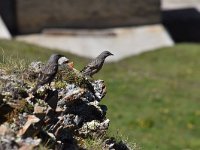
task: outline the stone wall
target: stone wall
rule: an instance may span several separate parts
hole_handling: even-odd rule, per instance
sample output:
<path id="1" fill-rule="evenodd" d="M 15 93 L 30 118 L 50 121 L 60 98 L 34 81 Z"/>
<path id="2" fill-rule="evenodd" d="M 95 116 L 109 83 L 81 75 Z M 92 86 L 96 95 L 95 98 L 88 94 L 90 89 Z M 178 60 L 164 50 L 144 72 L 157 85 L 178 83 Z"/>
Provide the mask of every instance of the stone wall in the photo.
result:
<path id="1" fill-rule="evenodd" d="M 82 28 L 103 28 L 121 26 L 137 25 L 152 24 L 160 22 L 160 0 L 99 0 L 16 0 L 16 4 L 17 20 L 18 31 L 21 33 L 40 32 L 43 28 L 52 27 L 59 27 Z"/>

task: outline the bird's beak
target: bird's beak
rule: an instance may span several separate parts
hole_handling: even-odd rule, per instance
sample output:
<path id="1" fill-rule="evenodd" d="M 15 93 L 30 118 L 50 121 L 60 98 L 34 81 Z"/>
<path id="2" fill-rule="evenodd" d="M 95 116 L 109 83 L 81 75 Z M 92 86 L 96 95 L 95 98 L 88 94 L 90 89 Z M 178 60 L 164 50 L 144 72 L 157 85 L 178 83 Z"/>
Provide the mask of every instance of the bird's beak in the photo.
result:
<path id="1" fill-rule="evenodd" d="M 111 53 L 110 53 L 110 55 L 115 55 Z"/>
<path id="2" fill-rule="evenodd" d="M 73 69 L 74 67 L 74 63 L 69 61 L 67 62 L 66 63 L 70 69 Z"/>

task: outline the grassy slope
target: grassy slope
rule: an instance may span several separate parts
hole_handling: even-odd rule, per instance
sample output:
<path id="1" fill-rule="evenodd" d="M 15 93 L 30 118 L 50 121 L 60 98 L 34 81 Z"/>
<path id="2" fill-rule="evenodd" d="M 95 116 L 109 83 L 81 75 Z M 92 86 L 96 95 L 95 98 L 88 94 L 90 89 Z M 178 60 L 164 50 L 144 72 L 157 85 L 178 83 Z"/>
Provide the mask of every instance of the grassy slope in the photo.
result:
<path id="1" fill-rule="evenodd" d="M 200 96 L 199 92 L 200 88 L 200 58 L 200 45 L 192 44 L 182 44 L 171 48 L 165 48 L 152 52 L 145 53 L 139 56 L 131 57 L 117 63 L 106 64 L 103 69 L 95 78 L 100 78 L 105 80 L 107 85 L 108 93 L 103 101 L 108 107 L 108 116 L 111 120 L 110 132 L 115 135 L 118 130 L 131 141 L 135 141 L 140 144 L 143 149 L 157 149 L 161 150 L 176 149 L 200 149 Z M 42 60 L 46 60 L 53 51 L 47 51 L 42 48 L 21 43 L 5 41 L 0 40 L 0 49 L 4 50 L 7 59 L 9 55 L 13 58 L 21 57 L 29 60 L 29 61 L 37 59 Z M 74 61 L 78 69 L 82 68 L 88 60 L 65 53 Z M 2 55 L 0 58 L 0 62 L 2 62 Z"/>

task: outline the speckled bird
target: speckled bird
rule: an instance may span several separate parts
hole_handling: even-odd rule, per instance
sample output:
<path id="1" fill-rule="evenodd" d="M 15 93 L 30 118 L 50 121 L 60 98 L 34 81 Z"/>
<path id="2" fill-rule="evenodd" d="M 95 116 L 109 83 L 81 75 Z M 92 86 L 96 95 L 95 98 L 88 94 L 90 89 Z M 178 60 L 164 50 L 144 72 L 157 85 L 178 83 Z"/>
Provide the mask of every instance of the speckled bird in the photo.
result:
<path id="1" fill-rule="evenodd" d="M 55 77 L 58 70 L 58 62 L 59 58 L 63 57 L 63 55 L 57 54 L 52 54 L 49 59 L 46 65 L 42 68 L 38 78 L 37 84 L 36 85 L 32 91 L 33 93 L 41 86 L 46 85 L 44 84 L 49 84 L 50 86 L 50 84 Z"/>
<path id="2" fill-rule="evenodd" d="M 102 53 L 93 60 L 86 66 L 81 70 L 82 75 L 86 76 L 90 76 L 92 78 L 93 75 L 100 71 L 103 65 L 105 60 L 108 56 L 113 55 L 111 52 L 107 51 L 103 51 Z"/>

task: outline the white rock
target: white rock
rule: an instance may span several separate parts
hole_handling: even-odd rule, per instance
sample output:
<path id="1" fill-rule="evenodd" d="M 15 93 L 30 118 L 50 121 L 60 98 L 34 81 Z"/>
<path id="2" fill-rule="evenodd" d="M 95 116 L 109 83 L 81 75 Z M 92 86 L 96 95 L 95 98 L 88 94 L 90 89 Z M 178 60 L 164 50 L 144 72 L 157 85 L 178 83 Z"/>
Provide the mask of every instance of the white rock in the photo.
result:
<path id="1" fill-rule="evenodd" d="M 11 39 L 11 35 L 9 31 L 3 21 L 0 15 L 0 38 L 7 39 Z"/>

